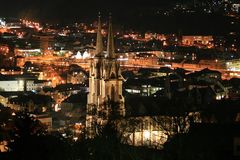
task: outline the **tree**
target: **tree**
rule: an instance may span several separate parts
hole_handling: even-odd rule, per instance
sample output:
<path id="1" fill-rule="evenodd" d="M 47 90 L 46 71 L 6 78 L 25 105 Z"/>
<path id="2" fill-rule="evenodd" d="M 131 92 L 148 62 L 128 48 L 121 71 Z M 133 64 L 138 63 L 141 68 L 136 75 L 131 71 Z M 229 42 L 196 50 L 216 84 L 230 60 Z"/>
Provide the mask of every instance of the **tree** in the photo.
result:
<path id="1" fill-rule="evenodd" d="M 190 125 L 194 123 L 195 122 L 200 122 L 200 116 L 199 114 L 194 112 L 192 113 L 190 113 L 185 111 L 177 110 L 179 111 L 173 114 L 174 115 L 166 116 L 157 116 L 153 117 L 153 121 L 157 122 L 159 128 L 168 138 L 167 137 L 167 142 L 163 145 L 166 155 L 171 157 L 177 159 L 181 156 L 181 151 L 182 150 L 178 149 L 183 147 L 183 135 L 187 134 L 189 131 Z M 167 149 L 165 146 L 172 142 L 173 140 L 174 142 L 174 146 L 173 144 L 171 149 L 171 147 L 167 147 Z"/>
<path id="2" fill-rule="evenodd" d="M 19 138 L 24 138 L 33 135 L 44 135 L 46 133 L 46 129 L 44 125 L 39 121 L 33 117 L 33 116 L 26 112 L 19 112 L 14 118 L 13 123 L 14 121 L 14 128 L 13 133 L 14 131 L 14 137 Z"/>
<path id="3" fill-rule="evenodd" d="M 71 148 L 69 144 L 61 137 L 59 137 L 47 134 L 45 126 L 44 126 L 37 120 L 28 113 L 24 112 L 20 112 L 14 117 L 13 124 L 14 125 L 12 133 L 12 139 L 9 145 L 8 146 L 10 151 L 10 155 L 13 159 L 24 160 L 28 160 L 32 159 L 39 160 L 53 160 L 57 159 L 62 160 L 60 159 L 67 160 L 71 158 L 71 157 L 69 153 L 71 153 Z"/>
<path id="4" fill-rule="evenodd" d="M 9 134 L 12 128 L 11 119 L 12 121 L 12 115 L 13 111 L 9 108 L 8 107 L 4 107 L 4 106 L 0 104 L 0 141 L 7 140 L 11 139 L 10 138 L 10 135 Z"/>

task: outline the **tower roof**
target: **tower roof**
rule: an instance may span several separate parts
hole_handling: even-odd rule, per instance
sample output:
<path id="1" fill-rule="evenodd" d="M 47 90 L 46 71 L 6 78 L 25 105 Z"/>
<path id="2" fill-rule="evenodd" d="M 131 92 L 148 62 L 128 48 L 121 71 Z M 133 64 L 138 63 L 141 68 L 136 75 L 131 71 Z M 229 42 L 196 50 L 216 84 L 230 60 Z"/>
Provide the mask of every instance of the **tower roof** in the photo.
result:
<path id="1" fill-rule="evenodd" d="M 99 12 L 98 21 L 98 25 L 97 34 L 96 49 L 96 55 L 101 55 L 99 54 L 103 53 L 103 44 L 101 30 L 102 30 L 101 23 L 101 16 Z"/>
<path id="2" fill-rule="evenodd" d="M 108 36 L 107 52 L 107 57 L 111 58 L 115 58 L 114 47 L 114 40 L 112 28 L 112 18 L 110 13 L 109 19 L 109 23 Z"/>

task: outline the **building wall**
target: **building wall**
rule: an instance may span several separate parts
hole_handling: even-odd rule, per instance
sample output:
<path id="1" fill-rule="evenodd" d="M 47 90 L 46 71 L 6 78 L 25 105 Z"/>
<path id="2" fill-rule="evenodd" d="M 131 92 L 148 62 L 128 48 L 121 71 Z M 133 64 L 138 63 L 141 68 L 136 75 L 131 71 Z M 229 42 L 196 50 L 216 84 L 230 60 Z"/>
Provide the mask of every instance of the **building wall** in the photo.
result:
<path id="1" fill-rule="evenodd" d="M 132 65 L 143 66 L 147 66 L 158 65 L 158 58 L 156 57 L 143 57 L 145 58 L 141 57 L 142 58 L 136 57 L 130 57 L 127 62 L 127 65 Z"/>
<path id="2" fill-rule="evenodd" d="M 34 81 L 27 81 L 26 83 L 26 87 L 27 91 L 37 90 L 42 88 L 43 86 L 47 86 L 47 84 L 41 83 L 34 83 Z"/>
<path id="3" fill-rule="evenodd" d="M 144 96 L 148 96 L 152 95 L 158 91 L 164 89 L 164 87 L 155 86 L 147 85 L 143 85 L 139 86 L 127 86 L 125 87 L 125 91 L 127 91 L 128 93 Z"/>
<path id="4" fill-rule="evenodd" d="M 0 90 L 7 91 L 24 91 L 24 81 L 22 80 L 13 80 L 7 81 L 7 80 L 5 81 L 0 81 Z"/>
<path id="5" fill-rule="evenodd" d="M 40 42 L 40 48 L 43 53 L 44 54 L 48 54 L 48 51 L 51 50 L 53 43 L 53 36 L 39 36 Z"/>

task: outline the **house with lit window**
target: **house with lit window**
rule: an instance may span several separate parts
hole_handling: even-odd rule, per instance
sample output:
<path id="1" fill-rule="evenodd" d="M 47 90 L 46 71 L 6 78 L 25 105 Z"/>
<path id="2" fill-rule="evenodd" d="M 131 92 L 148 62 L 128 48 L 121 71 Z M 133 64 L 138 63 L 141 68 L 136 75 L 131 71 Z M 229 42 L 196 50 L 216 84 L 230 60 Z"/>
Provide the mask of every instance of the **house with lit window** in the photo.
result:
<path id="1" fill-rule="evenodd" d="M 184 104 L 176 101 L 162 98 L 150 97 L 134 96 L 126 97 L 126 116 L 122 119 L 118 121 L 117 126 L 122 136 L 123 142 L 136 146 L 147 146 L 153 148 L 161 149 L 166 141 L 170 138 L 177 134 L 182 133 L 187 133 L 189 129 L 191 123 L 200 123 L 201 121 L 200 112 L 192 109 L 184 110 Z"/>

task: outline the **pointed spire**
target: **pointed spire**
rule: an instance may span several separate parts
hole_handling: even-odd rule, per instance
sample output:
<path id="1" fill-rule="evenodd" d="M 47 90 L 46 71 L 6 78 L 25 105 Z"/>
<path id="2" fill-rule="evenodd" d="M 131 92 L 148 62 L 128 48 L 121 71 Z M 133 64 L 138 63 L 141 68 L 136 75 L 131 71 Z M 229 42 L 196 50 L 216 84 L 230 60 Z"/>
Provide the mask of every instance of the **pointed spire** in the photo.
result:
<path id="1" fill-rule="evenodd" d="M 107 56 L 111 58 L 115 58 L 114 47 L 114 40 L 112 28 L 112 19 L 111 14 L 110 12 L 109 18 L 109 22 L 108 37 L 107 52 Z"/>
<path id="2" fill-rule="evenodd" d="M 103 44 L 101 30 L 102 30 L 101 25 L 101 16 L 99 11 L 98 22 L 97 36 L 96 47 L 96 55 L 98 55 L 102 53 L 103 51 Z"/>

